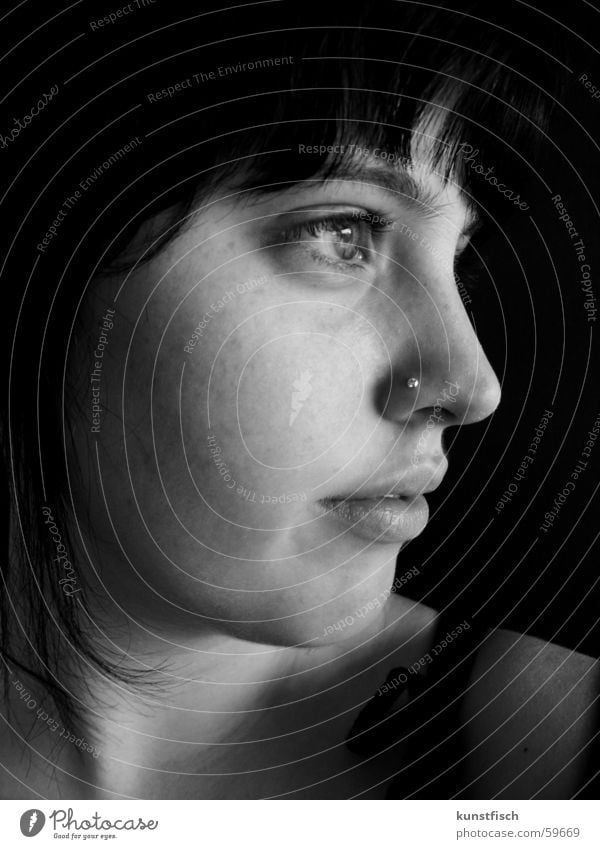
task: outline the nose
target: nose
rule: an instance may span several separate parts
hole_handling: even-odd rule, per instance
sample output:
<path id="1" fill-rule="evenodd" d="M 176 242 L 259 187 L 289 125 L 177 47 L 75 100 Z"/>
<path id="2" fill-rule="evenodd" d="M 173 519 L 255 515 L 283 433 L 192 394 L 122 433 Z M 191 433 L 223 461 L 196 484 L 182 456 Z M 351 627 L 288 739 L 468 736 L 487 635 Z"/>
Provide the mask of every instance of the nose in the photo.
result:
<path id="1" fill-rule="evenodd" d="M 441 408 L 440 425 L 461 425 L 479 422 L 490 416 L 499 404 L 501 396 L 500 384 L 470 321 L 452 277 L 452 286 L 445 286 L 442 295 L 423 288 L 409 310 L 404 309 L 403 320 L 408 328 L 408 335 L 400 334 L 396 325 L 396 338 L 403 337 L 392 365 L 392 385 L 389 394 L 388 411 L 392 416 L 404 418 L 416 412 Z"/>

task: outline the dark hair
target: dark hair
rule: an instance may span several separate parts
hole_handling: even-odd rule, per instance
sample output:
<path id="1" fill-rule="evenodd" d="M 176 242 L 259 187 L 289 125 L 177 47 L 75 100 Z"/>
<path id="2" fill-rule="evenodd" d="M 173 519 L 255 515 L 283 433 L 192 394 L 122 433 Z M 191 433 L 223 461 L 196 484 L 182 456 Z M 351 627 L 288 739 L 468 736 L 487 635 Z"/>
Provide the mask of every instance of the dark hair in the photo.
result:
<path id="1" fill-rule="evenodd" d="M 82 363 L 82 383 L 66 382 L 65 364 L 73 336 L 82 330 L 81 303 L 99 274 L 122 272 L 160 250 L 200 203 L 229 181 L 250 193 L 275 191 L 286 185 L 335 173 L 351 144 L 410 160 L 412 139 L 439 107 L 446 116 L 433 141 L 432 165 L 462 182 L 466 192 L 494 218 L 508 210 L 486 184 L 461 166 L 460 145 L 470 143 L 484 161 L 510 164 L 513 185 L 526 178 L 532 154 L 554 102 L 560 60 L 540 46 L 536 14 L 521 7 L 518 35 L 502 11 L 475 3 L 319 3 L 266 1 L 195 14 L 173 2 L 142 6 L 119 21 L 111 22 L 112 3 L 87 5 L 65 10 L 36 31 L 38 9 L 12 13 L 11 24 L 15 43 L 26 34 L 28 55 L 49 57 L 25 77 L 33 61 L 16 48 L 8 75 L 7 114 L 20 116 L 54 87 L 56 91 L 1 152 L 13 175 L 5 202 L 10 214 L 2 278 L 9 332 L 4 332 L 8 406 L 3 410 L 2 431 L 6 510 L 0 622 L 1 651 L 6 662 L 34 676 L 51 695 L 66 726 L 78 727 L 78 702 L 64 687 L 60 665 L 75 651 L 83 680 L 87 663 L 122 681 L 131 681 L 131 669 L 97 649 L 85 626 L 86 592 L 68 593 L 56 550 L 78 551 L 72 518 L 76 509 L 85 518 L 86 506 L 71 504 L 70 483 L 78 470 L 67 463 L 88 367 Z M 164 212 L 135 257 L 127 251 L 133 236 Z M 321 155 L 301 153 L 299 145 L 335 148 Z M 70 564 L 82 587 L 85 569 Z"/>

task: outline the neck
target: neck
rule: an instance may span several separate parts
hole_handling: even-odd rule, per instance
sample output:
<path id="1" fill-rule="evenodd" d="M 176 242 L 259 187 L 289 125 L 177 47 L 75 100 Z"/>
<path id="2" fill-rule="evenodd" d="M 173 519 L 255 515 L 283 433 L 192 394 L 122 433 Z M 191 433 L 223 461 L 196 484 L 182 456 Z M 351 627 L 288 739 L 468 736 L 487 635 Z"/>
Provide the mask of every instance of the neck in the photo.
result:
<path id="1" fill-rule="evenodd" d="M 87 781 L 114 794 L 149 798 L 172 794 L 174 798 L 222 798 L 275 795 L 302 786 L 304 781 L 326 781 L 326 776 L 346 771 L 356 759 L 344 748 L 344 740 L 362 704 L 374 693 L 391 667 L 417 658 L 428 640 L 431 611 L 392 595 L 366 630 L 336 644 L 310 648 L 256 644 L 206 627 L 187 633 L 166 629 L 150 631 L 138 625 L 103 629 L 127 656 L 135 676 L 142 674 L 142 682 L 124 686 L 97 674 L 86 684 L 85 693 L 91 739 L 100 754 L 88 763 Z"/>

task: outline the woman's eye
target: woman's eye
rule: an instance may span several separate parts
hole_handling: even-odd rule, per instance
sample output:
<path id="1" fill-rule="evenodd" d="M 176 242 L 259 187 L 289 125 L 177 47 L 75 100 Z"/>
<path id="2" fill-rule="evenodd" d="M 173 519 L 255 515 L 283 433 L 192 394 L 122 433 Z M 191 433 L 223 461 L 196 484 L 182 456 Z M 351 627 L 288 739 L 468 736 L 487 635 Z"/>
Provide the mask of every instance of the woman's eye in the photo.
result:
<path id="1" fill-rule="evenodd" d="M 357 242 L 358 236 L 355 232 L 352 226 L 343 226 L 326 231 L 330 237 L 329 242 L 334 252 L 338 255 L 339 259 L 346 261 L 351 261 L 355 259 L 362 260 L 365 258 L 363 251 L 358 247 Z"/>
<path id="2" fill-rule="evenodd" d="M 360 218 L 356 216 L 329 216 L 301 222 L 283 233 L 283 240 L 289 243 L 298 242 L 309 249 L 314 259 L 329 264 L 346 264 L 350 267 L 365 267 L 373 260 L 374 244 L 374 232 L 389 228 L 392 222 L 363 212 Z M 377 227 L 373 222 L 372 218 L 377 218 Z"/>

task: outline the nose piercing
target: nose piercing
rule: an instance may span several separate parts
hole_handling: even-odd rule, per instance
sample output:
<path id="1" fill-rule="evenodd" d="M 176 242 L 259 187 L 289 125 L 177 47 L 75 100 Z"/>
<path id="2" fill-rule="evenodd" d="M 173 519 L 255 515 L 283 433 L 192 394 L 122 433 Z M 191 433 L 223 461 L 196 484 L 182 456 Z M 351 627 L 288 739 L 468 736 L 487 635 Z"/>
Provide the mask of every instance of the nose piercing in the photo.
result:
<path id="1" fill-rule="evenodd" d="M 415 377 L 411 377 L 407 379 L 406 384 L 408 388 L 413 389 L 417 388 L 419 385 L 419 379 Z"/>

